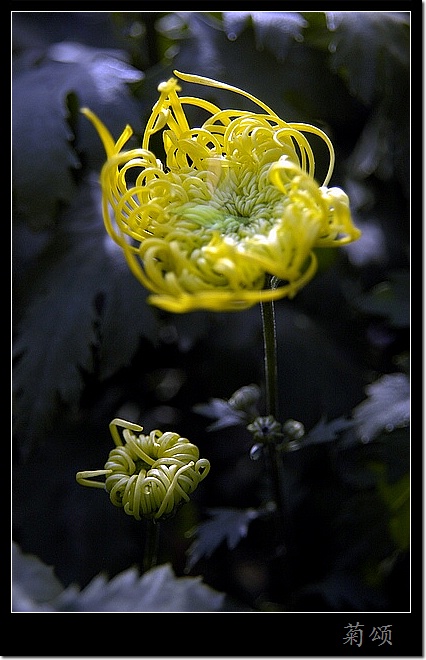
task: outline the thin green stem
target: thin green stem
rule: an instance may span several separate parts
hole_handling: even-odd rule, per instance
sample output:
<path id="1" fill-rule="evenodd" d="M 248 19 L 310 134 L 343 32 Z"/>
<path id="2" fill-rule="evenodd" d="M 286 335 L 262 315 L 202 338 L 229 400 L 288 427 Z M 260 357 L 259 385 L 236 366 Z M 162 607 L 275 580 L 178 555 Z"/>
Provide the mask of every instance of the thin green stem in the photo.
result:
<path id="1" fill-rule="evenodd" d="M 151 520 L 147 520 L 146 533 L 145 549 L 143 561 L 143 567 L 145 572 L 154 567 L 157 563 L 160 529 L 160 523 Z"/>
<path id="2" fill-rule="evenodd" d="M 272 415 L 276 420 L 278 413 L 278 379 L 277 356 L 277 344 L 274 302 L 272 301 L 261 302 L 261 308 L 263 328 L 264 348 L 265 381 L 266 387 L 266 415 Z M 275 442 L 268 442 L 266 446 L 269 460 L 273 492 L 278 515 L 279 525 L 278 532 L 283 543 L 287 521 L 286 508 L 284 503 L 282 477 L 283 479 L 281 460 Z"/>
<path id="3" fill-rule="evenodd" d="M 277 345 L 276 332 L 275 311 L 273 301 L 261 302 L 261 307 L 263 327 L 265 371 L 266 387 L 266 403 L 267 415 L 271 415 L 276 418 L 278 407 L 278 388 L 277 384 L 278 380 L 277 367 Z"/>

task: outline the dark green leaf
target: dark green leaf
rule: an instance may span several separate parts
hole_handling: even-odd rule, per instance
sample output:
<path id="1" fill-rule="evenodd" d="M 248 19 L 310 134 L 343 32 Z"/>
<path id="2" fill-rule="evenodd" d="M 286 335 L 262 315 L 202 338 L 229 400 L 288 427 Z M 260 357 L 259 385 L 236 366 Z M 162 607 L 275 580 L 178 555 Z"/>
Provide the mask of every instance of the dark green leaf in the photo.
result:
<path id="1" fill-rule="evenodd" d="M 57 407 L 57 395 L 63 400 L 72 404 L 77 403 L 83 385 L 82 370 L 89 372 L 93 369 L 93 348 L 99 345 L 100 377 L 105 378 L 122 366 L 127 366 L 138 347 L 141 336 L 156 340 L 156 322 L 152 308 L 146 304 L 146 291 L 135 279 L 127 267 L 121 251 L 107 234 L 101 218 L 98 184 L 90 181 L 87 187 L 83 186 L 63 220 L 62 226 L 48 248 L 39 259 L 25 286 L 28 302 L 20 323 L 14 349 L 17 361 L 14 371 L 14 388 L 17 394 L 17 426 L 24 425 L 29 435 L 45 424 Z M 95 300 L 103 299 L 100 310 L 96 311 Z"/>
<path id="2" fill-rule="evenodd" d="M 378 284 L 371 290 L 361 295 L 354 301 L 354 305 L 364 312 L 368 314 L 380 316 L 387 318 L 391 326 L 397 328 L 409 327 L 410 323 L 410 273 L 407 271 L 394 271 L 389 273 L 389 276 L 387 280 Z"/>
<path id="3" fill-rule="evenodd" d="M 333 69 L 340 72 L 347 80 L 351 93 L 360 98 L 365 104 L 370 105 L 379 94 L 393 94 L 400 75 L 405 70 L 408 76 L 409 66 L 409 14 L 400 12 L 345 12 L 327 12 L 328 27 L 334 33 L 330 42 L 331 64 Z"/>
<path id="4" fill-rule="evenodd" d="M 349 167 L 353 176 L 361 179 L 365 179 L 373 174 L 383 181 L 388 181 L 393 177 L 400 180 L 405 188 L 409 175 L 410 144 L 408 124 L 408 113 L 401 112 L 400 120 L 391 121 L 386 108 L 381 108 L 371 115 L 364 128 L 349 161 Z M 401 101 L 401 110 L 403 105 Z"/>
<path id="5" fill-rule="evenodd" d="M 385 503 L 389 510 L 390 517 L 389 524 L 390 533 L 400 551 L 408 550 L 410 543 L 410 476 L 407 472 L 397 481 L 390 483 L 387 478 L 385 467 L 379 464 L 374 464 L 372 467 L 373 471 L 377 473 L 379 478 L 377 484 L 379 495 Z"/>
<path id="6" fill-rule="evenodd" d="M 400 481 L 395 484 L 390 485 L 386 484 L 379 484 L 379 488 L 383 496 L 391 511 L 390 530 L 394 540 L 400 550 L 408 550 L 410 546 L 410 477 L 407 473 Z"/>
<path id="7" fill-rule="evenodd" d="M 32 228 L 42 228 L 50 225 L 56 215 L 59 203 L 68 203 L 75 192 L 75 185 L 72 175 L 72 169 L 79 169 L 80 163 L 71 145 L 72 133 L 67 122 L 66 93 L 62 89 L 59 93 L 55 85 L 55 79 L 59 79 L 63 85 L 64 73 L 55 65 L 49 64 L 39 70 L 23 73 L 15 79 L 12 89 L 13 114 L 12 119 L 13 183 L 17 212 L 25 217 Z"/>

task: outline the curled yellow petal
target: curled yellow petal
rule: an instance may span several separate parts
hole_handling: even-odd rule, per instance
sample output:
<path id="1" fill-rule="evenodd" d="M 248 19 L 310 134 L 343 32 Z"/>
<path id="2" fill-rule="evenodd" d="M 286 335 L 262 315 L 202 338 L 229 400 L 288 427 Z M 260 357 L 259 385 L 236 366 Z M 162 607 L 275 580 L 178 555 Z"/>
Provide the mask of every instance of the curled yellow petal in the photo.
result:
<path id="1" fill-rule="evenodd" d="M 127 126 L 116 143 L 104 125 L 90 110 L 82 109 L 98 131 L 108 156 L 101 173 L 104 221 L 107 231 L 121 248 L 132 272 L 151 293 L 149 302 L 172 313 L 185 313 L 193 310 L 236 311 L 250 307 L 262 301 L 294 296 L 314 276 L 316 269 L 315 248 L 338 247 L 358 239 L 361 233 L 353 224 L 348 196 L 338 188 L 327 188 L 334 166 L 334 150 L 330 139 L 322 130 L 309 124 L 286 122 L 263 102 L 244 90 L 209 78 L 174 71 L 175 77 L 159 84 L 159 97 L 147 122 L 140 149 L 122 150 L 132 133 Z M 253 102 L 254 111 L 229 108 L 221 109 L 207 99 L 179 95 L 181 87 L 177 79 L 202 86 L 226 90 Z M 308 135 L 322 138 L 329 152 L 329 166 L 322 185 L 315 180 L 315 159 Z M 161 132 L 163 138 L 164 162 L 151 150 L 151 137 Z M 206 118 L 202 123 L 191 127 L 186 110 L 188 106 L 200 110 Z M 281 282 L 272 292 L 265 285 L 272 275 Z"/>

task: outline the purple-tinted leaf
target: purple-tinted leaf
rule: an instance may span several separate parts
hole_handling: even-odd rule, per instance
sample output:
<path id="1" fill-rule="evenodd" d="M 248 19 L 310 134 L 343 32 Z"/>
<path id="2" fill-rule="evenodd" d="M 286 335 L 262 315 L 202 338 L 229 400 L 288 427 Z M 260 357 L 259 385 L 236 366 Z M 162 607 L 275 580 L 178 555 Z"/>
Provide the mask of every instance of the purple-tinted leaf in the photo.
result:
<path id="1" fill-rule="evenodd" d="M 410 382 L 408 377 L 403 373 L 386 374 L 367 387 L 366 392 L 368 397 L 353 410 L 353 418 L 357 428 L 358 436 L 364 443 L 372 440 L 383 431 L 391 432 L 394 428 L 408 426 L 410 419 Z"/>
<path id="2" fill-rule="evenodd" d="M 80 167 L 79 153 L 84 152 L 88 164 L 100 165 L 104 156 L 103 147 L 95 131 L 83 117 L 78 119 L 78 141 L 73 145 L 74 135 L 69 126 L 68 98 L 72 94 L 76 96 L 79 106 L 87 105 L 101 116 L 112 132 L 121 133 L 127 123 L 132 123 L 134 130 L 140 130 L 141 118 L 137 110 L 138 106 L 132 98 L 126 85 L 141 79 L 143 74 L 124 62 L 118 52 L 91 48 L 78 44 L 62 43 L 52 46 L 44 60 L 38 66 L 18 71 L 13 80 L 12 91 L 12 146 L 13 186 L 16 212 L 27 220 L 31 227 L 38 229 L 51 225 L 56 218 L 61 204 L 69 204 L 75 192 L 73 171 Z"/>
<path id="3" fill-rule="evenodd" d="M 223 12 L 223 18 L 225 30 L 229 39 L 236 40 L 251 19 L 255 35 L 256 45 L 258 50 L 269 49 L 276 57 L 280 61 L 284 60 L 293 41 L 303 39 L 302 33 L 302 29 L 307 26 L 306 20 L 297 12 L 275 12 L 271 11 L 239 12 Z"/>
<path id="4" fill-rule="evenodd" d="M 45 565 L 39 558 L 31 554 L 22 553 L 18 545 L 14 543 L 12 559 L 13 574 L 12 607 L 14 612 L 183 612 L 219 611 L 223 606 L 225 595 L 204 584 L 201 577 L 176 577 L 172 567 L 167 563 L 151 569 L 141 576 L 134 567 L 120 573 L 110 580 L 103 574 L 97 575 L 82 591 L 74 583 L 65 589 L 53 573 L 53 568 Z"/>
<path id="5" fill-rule="evenodd" d="M 176 577 L 170 564 L 164 564 L 147 571 L 141 578 L 136 568 L 131 568 L 121 573 L 109 581 L 104 575 L 99 575 L 92 580 L 86 588 L 80 591 L 74 586 L 68 587 L 52 604 L 57 611 L 112 612 L 193 612 L 216 611 L 221 609 L 224 599 L 224 595 L 203 583 L 201 577 Z"/>
<path id="6" fill-rule="evenodd" d="M 217 508 L 209 508 L 208 513 L 212 515 L 212 519 L 201 523 L 193 530 L 188 533 L 188 536 L 196 536 L 197 537 L 190 547 L 187 552 L 188 558 L 186 568 L 189 572 L 195 564 L 204 556 L 209 557 L 222 542 L 226 541 L 227 545 L 230 550 L 234 549 L 242 538 L 247 536 L 249 523 L 261 514 L 253 509 L 249 509 L 223 508 L 219 507 Z"/>
<path id="7" fill-rule="evenodd" d="M 340 417 L 327 423 L 323 417 L 302 439 L 300 444 L 303 446 L 311 444 L 320 444 L 333 441 L 337 439 L 341 432 L 351 428 L 354 424 L 352 420 L 348 420 L 342 417 Z"/>

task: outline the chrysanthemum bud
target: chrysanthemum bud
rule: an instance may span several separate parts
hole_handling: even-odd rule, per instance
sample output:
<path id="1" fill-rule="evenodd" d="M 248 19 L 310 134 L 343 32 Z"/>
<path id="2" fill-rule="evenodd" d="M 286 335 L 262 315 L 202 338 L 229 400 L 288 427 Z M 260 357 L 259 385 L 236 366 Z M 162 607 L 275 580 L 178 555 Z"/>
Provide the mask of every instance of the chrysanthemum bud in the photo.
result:
<path id="1" fill-rule="evenodd" d="M 265 446 L 261 443 L 256 443 L 251 447 L 250 452 L 250 456 L 251 460 L 255 461 L 259 460 L 263 453 L 264 447 Z"/>
<path id="2" fill-rule="evenodd" d="M 262 443 L 275 442 L 282 436 L 281 425 L 272 415 L 264 417 L 257 417 L 254 422 L 248 425 L 247 429 L 252 432 L 255 440 Z"/>
<path id="3" fill-rule="evenodd" d="M 289 440 L 299 440 L 303 437 L 305 433 L 305 429 L 303 424 L 297 420 L 289 419 L 283 425 L 283 433 L 287 436 Z"/>
<path id="4" fill-rule="evenodd" d="M 261 393 L 259 387 L 254 384 L 241 387 L 229 398 L 228 403 L 233 409 L 245 412 L 251 414 L 258 409 L 256 407 L 259 401 Z"/>
<path id="5" fill-rule="evenodd" d="M 110 499 L 115 506 L 124 508 L 125 513 L 132 516 L 137 520 L 144 518 L 158 520 L 173 516 L 181 505 L 188 501 L 190 495 L 207 475 L 211 466 L 207 459 L 199 459 L 199 449 L 187 439 L 174 432 L 151 431 L 148 436 L 141 433 L 137 435 L 131 431 L 141 432 L 143 427 L 115 418 L 110 424 L 110 431 L 117 447 L 110 452 L 108 460 L 102 470 L 78 472 L 76 476 L 78 484 L 104 489 L 109 493 Z M 105 476 L 105 482 L 91 481 L 92 477 Z M 118 426 L 123 428 L 124 445 L 118 430 Z"/>

